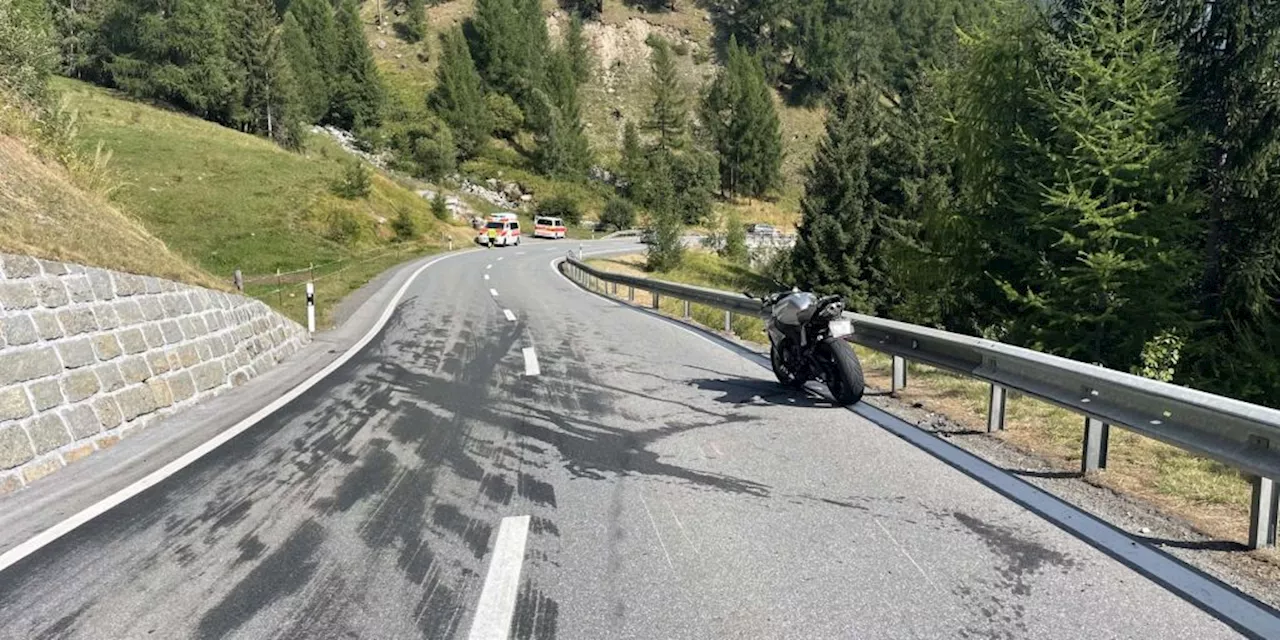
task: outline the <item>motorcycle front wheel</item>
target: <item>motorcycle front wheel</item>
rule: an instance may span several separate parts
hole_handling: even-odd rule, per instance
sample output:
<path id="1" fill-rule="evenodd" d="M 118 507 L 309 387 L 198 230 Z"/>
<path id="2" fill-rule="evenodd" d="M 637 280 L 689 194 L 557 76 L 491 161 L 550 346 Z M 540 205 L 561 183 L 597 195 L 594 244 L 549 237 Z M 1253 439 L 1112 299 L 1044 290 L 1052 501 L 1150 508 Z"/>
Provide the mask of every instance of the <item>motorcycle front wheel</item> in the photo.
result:
<path id="1" fill-rule="evenodd" d="M 805 381 L 794 374 L 786 365 L 783 355 L 779 346 L 771 343 L 770 357 L 772 369 L 780 383 L 786 386 L 794 388 L 799 388 L 803 386 Z"/>
<path id="2" fill-rule="evenodd" d="M 859 360 L 851 345 L 842 339 L 828 337 L 820 347 L 830 359 L 831 372 L 827 376 L 827 385 L 835 401 L 842 406 L 849 406 L 858 402 L 863 396 L 865 389 L 864 375 Z"/>

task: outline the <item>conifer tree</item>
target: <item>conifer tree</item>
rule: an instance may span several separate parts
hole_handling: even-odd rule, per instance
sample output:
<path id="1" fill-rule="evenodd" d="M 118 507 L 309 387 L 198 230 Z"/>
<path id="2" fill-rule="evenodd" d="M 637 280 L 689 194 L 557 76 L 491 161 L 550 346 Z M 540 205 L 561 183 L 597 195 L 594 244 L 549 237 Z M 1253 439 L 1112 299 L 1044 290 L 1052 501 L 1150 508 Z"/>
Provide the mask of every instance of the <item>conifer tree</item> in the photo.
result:
<path id="1" fill-rule="evenodd" d="M 430 106 L 451 128 L 454 141 L 461 156 L 470 158 L 487 142 L 492 126 L 483 92 L 482 81 L 475 67 L 461 29 L 455 28 L 441 35 L 441 58 L 437 73 L 437 85 L 429 99 Z"/>
<path id="2" fill-rule="evenodd" d="M 762 67 L 757 58 L 738 45 L 735 37 L 730 38 L 727 65 L 715 79 L 706 94 L 702 106 L 702 122 L 707 129 L 719 155 L 721 187 L 727 193 L 760 196 L 780 182 L 782 152 L 780 122 Z"/>
<path id="3" fill-rule="evenodd" d="M 687 130 L 688 107 L 686 102 L 685 89 L 682 85 L 675 64 L 675 59 L 669 44 L 664 40 L 659 39 L 652 47 L 651 60 L 652 78 L 650 84 L 652 96 L 648 119 L 644 123 L 645 130 L 655 134 L 657 147 L 661 149 L 677 149 L 684 146 Z"/>
<path id="4" fill-rule="evenodd" d="M 572 64 L 573 73 L 578 83 L 585 83 L 590 79 L 591 71 L 591 54 L 588 48 L 583 31 L 583 20 L 575 14 L 571 19 L 565 39 L 564 47 Z"/>
<path id="5" fill-rule="evenodd" d="M 285 13 L 281 33 L 281 44 L 284 56 L 292 73 L 298 96 L 302 115 L 310 122 L 318 122 L 328 110 L 328 94 L 324 72 L 319 63 L 306 33 L 291 9 Z"/>
<path id="6" fill-rule="evenodd" d="M 336 14 L 337 41 L 333 95 L 331 106 L 331 120 L 333 124 L 351 130 L 374 126 L 380 124 L 384 95 L 384 91 L 360 21 L 358 6 L 354 0 L 344 0 Z"/>
<path id="7" fill-rule="evenodd" d="M 295 81 L 284 55 L 279 32 L 276 27 L 274 6 L 266 0 L 233 0 L 229 14 L 232 26 L 229 31 L 228 54 L 237 79 L 239 105 L 235 112 L 235 119 L 242 128 L 253 133 L 264 135 L 287 147 L 295 147 L 301 142 L 300 112 Z"/>
<path id="8" fill-rule="evenodd" d="M 792 255 L 793 270 L 801 286 L 807 289 L 843 295 L 850 309 L 866 312 L 874 310 L 873 293 L 883 277 L 883 269 L 869 248 L 877 231 L 877 223 L 872 214 L 868 179 L 870 149 L 874 138 L 873 123 L 867 118 L 879 96 L 873 87 L 864 84 L 839 90 L 831 97 L 824 136 L 806 173 L 805 194 L 801 203 L 802 217 Z"/>
<path id="9" fill-rule="evenodd" d="M 413 43 L 419 42 L 425 37 L 427 29 L 425 8 L 423 0 L 406 0 L 404 19 L 401 28 L 407 41 Z"/>

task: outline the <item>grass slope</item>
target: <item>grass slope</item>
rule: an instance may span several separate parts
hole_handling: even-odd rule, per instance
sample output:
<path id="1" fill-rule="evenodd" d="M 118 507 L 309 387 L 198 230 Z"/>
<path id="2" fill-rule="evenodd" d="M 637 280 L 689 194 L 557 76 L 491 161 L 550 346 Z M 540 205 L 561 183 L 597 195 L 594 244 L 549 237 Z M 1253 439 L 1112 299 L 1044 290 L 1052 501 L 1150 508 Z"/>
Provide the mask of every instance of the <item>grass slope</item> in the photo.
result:
<path id="1" fill-rule="evenodd" d="M 79 115 L 81 143 L 89 150 L 100 142 L 113 153 L 112 166 L 121 181 L 112 198 L 136 214 L 152 233 L 165 240 L 174 251 L 218 276 L 228 277 L 238 268 L 248 275 L 272 273 L 277 269 L 290 270 L 347 258 L 386 243 L 392 234 L 387 223 L 402 208 L 411 211 L 425 233 L 437 239 L 443 230 L 430 215 L 429 204 L 411 190 L 382 175 L 374 174 L 372 194 L 366 199 L 343 200 L 328 191 L 350 157 L 333 142 L 320 136 L 309 136 L 304 153 L 290 153 L 268 141 L 187 116 L 119 98 L 107 90 L 68 80 L 60 80 L 56 85 Z M 335 218 L 344 214 L 353 217 L 360 228 L 348 242 L 332 239 Z"/>
<path id="2" fill-rule="evenodd" d="M 215 278 L 171 252 L 167 246 L 148 232 L 138 221 L 126 215 L 100 195 L 82 190 L 64 168 L 40 158 L 28 144 L 18 137 L 0 136 L 0 208 L 0 252 L 30 255 L 128 272 L 152 275 L 204 286 L 219 286 Z"/>
<path id="3" fill-rule="evenodd" d="M 269 141 L 171 111 L 123 99 L 113 92 L 63 78 L 54 84 L 80 119 L 78 142 L 87 152 L 101 145 L 112 153 L 110 167 L 117 184 L 110 199 L 134 215 L 145 229 L 164 242 L 173 253 L 227 284 L 237 268 L 250 280 L 266 279 L 245 289 L 297 319 L 304 317 L 300 299 L 301 277 L 276 281 L 273 274 L 317 266 L 318 301 L 334 301 L 367 281 L 380 270 L 418 254 L 439 250 L 450 236 L 459 244 L 471 236 L 466 228 L 440 222 L 431 215 L 429 202 L 418 196 L 411 185 L 374 171 L 370 196 L 349 200 L 334 195 L 330 188 L 353 159 L 332 140 L 320 135 L 309 135 L 302 153 L 287 152 Z M 417 222 L 419 237 L 406 249 L 395 243 L 391 223 L 403 209 Z"/>

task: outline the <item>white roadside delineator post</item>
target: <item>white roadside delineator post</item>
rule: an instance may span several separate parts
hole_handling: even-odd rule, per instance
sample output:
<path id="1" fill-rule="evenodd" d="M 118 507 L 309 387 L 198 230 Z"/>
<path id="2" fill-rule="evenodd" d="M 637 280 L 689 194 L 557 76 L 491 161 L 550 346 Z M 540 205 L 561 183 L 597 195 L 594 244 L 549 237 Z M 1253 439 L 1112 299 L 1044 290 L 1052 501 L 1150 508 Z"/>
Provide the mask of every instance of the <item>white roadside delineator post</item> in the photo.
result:
<path id="1" fill-rule="evenodd" d="M 315 304 L 314 285 L 311 281 L 306 284 L 307 324 L 309 333 L 315 333 Z"/>

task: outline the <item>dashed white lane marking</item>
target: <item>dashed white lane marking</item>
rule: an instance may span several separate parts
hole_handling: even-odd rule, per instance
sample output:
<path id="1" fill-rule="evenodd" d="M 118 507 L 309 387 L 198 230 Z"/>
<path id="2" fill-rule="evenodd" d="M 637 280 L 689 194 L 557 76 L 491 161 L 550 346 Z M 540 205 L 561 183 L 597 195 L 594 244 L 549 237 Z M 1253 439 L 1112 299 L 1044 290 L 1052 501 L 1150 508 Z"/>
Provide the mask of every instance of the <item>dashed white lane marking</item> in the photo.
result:
<path id="1" fill-rule="evenodd" d="M 512 311 L 508 309 L 504 309 L 503 312 L 507 320 L 511 322 L 516 322 L 516 317 Z"/>
<path id="2" fill-rule="evenodd" d="M 494 289 L 490 289 L 491 296 L 496 297 L 498 297 L 498 292 Z"/>
<path id="3" fill-rule="evenodd" d="M 503 257 L 499 257 L 498 256 L 497 261 L 501 261 L 505 258 Z"/>
<path id="4" fill-rule="evenodd" d="M 492 557 L 468 638 L 472 640 L 508 640 L 517 599 L 530 519 L 530 515 L 503 518 L 500 525 Z"/>
<path id="5" fill-rule="evenodd" d="M 489 264 L 484 268 L 487 270 L 491 269 L 493 266 L 493 264 Z"/>
<path id="6" fill-rule="evenodd" d="M 484 280 L 486 280 L 486 281 L 490 279 L 490 275 L 488 274 L 484 274 Z"/>
<path id="7" fill-rule="evenodd" d="M 540 368 L 534 348 L 530 347 L 527 347 L 522 350 L 525 363 L 525 376 L 535 376 L 540 375 Z"/>

